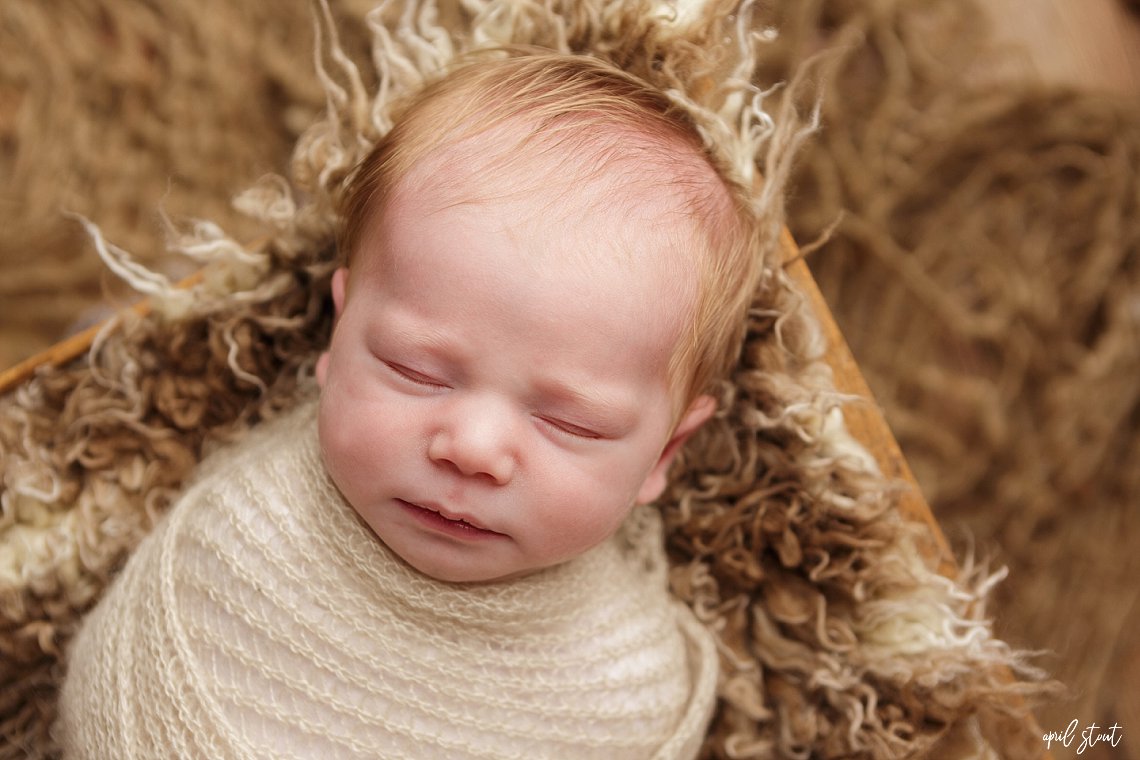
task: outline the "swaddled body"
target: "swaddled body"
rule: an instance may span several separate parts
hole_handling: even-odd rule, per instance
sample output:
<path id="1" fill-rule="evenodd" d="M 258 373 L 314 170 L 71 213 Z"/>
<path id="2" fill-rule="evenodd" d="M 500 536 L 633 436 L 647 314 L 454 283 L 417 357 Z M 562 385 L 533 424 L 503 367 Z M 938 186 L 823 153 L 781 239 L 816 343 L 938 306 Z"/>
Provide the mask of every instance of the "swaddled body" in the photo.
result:
<path id="1" fill-rule="evenodd" d="M 107 758 L 337 758 L 412 757 L 629 758 L 694 756 L 703 736 L 715 686 L 716 660 L 707 636 L 684 606 L 668 598 L 659 522 L 653 512 L 635 512 L 618 535 L 570 562 L 505 583 L 472 585 L 439 582 L 408 567 L 376 540 L 338 493 L 321 466 L 312 404 L 221 455 L 141 547 L 78 638 L 61 705 L 67 756 Z"/>

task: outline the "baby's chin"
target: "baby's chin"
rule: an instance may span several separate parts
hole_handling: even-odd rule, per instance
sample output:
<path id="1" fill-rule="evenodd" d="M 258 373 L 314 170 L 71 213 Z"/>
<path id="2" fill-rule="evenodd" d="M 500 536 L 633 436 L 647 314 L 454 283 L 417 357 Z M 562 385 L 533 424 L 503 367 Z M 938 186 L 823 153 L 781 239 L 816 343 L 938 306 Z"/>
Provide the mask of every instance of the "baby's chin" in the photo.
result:
<path id="1" fill-rule="evenodd" d="M 491 584 L 518 580 L 542 572 L 546 567 L 519 569 L 473 567 L 469 566 L 454 566 L 450 563 L 431 561 L 414 561 L 396 553 L 407 565 L 422 575 L 441 582 L 455 584 Z"/>
<path id="2" fill-rule="evenodd" d="M 407 565 L 422 575 L 444 583 L 474 585 L 486 585 L 518 581 L 542 575 L 565 565 L 586 554 L 594 551 L 599 547 L 592 547 L 585 551 L 566 557 L 560 556 L 545 563 L 529 564 L 521 567 L 516 563 L 466 563 L 454 561 L 454 556 L 427 556 L 407 557 L 392 549 L 393 553 Z"/>
<path id="3" fill-rule="evenodd" d="M 429 552 L 422 546 L 412 547 L 412 551 L 402 551 L 408 547 L 400 547 L 373 532 L 374 537 L 400 561 L 418 574 L 439 582 L 454 584 L 488 584 L 518 579 L 540 572 L 543 568 L 520 568 L 512 564 L 489 561 L 466 561 L 458 555 L 461 551 L 449 551 L 448 547 L 442 545 L 437 551 Z"/>

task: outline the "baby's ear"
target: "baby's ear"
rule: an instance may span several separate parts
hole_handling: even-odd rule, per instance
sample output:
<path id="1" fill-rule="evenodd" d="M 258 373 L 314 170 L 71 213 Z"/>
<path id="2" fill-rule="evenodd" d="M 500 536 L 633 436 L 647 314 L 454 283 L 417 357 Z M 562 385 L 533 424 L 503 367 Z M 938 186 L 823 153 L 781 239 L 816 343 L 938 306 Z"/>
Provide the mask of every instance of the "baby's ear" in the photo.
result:
<path id="1" fill-rule="evenodd" d="M 343 310 L 349 270 L 345 267 L 340 267 L 334 273 L 331 279 L 331 294 L 333 299 L 335 315 L 338 319 Z"/>
<path id="2" fill-rule="evenodd" d="M 648 504 L 658 499 L 666 487 L 668 470 L 686 440 L 702 426 L 715 412 L 716 402 L 711 396 L 701 395 L 693 400 L 673 432 L 660 457 L 641 486 L 636 499 L 638 504 Z"/>
<path id="3" fill-rule="evenodd" d="M 334 320 L 338 320 L 344 308 L 345 295 L 348 272 L 347 268 L 341 267 L 334 272 L 331 282 L 331 293 L 334 305 Z M 327 348 L 319 357 L 315 369 L 316 378 L 319 387 L 323 388 L 326 380 L 329 360 L 329 353 Z"/>

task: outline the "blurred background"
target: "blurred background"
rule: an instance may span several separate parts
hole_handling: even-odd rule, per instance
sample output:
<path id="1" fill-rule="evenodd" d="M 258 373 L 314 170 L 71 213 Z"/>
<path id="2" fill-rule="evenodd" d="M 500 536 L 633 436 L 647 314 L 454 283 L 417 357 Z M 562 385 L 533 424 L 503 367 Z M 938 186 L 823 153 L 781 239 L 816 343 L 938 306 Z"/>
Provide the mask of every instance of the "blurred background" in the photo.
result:
<path id="1" fill-rule="evenodd" d="M 1042 651 L 1037 662 L 1068 685 L 1065 699 L 1036 709 L 1043 730 L 1063 730 L 1070 721 L 1122 726 L 1123 743 L 1086 750 L 1084 758 L 1140 757 L 1140 228 L 1140 9 L 1125 0 L 767 0 L 757 8 L 782 30 L 757 75 L 766 81 L 784 78 L 819 50 L 833 51 L 812 69 L 824 102 L 824 127 L 803 154 L 791 198 L 789 224 L 801 245 L 831 233 L 808 259 L 937 516 L 959 551 L 1011 569 L 990 608 L 1000 634 L 1017 647 Z M 109 240 L 174 277 L 192 272 L 192 264 L 163 257 L 166 237 L 189 219 L 210 219 L 239 239 L 254 239 L 260 231 L 231 205 L 231 197 L 266 173 L 286 173 L 292 144 L 324 107 L 313 68 L 310 4 L 156 0 L 1 0 L 0 22 L 0 368 L 10 366 L 138 298 L 116 284 L 71 213 L 98 223 Z M 330 0 L 350 51 L 365 62 L 367 0 Z"/>

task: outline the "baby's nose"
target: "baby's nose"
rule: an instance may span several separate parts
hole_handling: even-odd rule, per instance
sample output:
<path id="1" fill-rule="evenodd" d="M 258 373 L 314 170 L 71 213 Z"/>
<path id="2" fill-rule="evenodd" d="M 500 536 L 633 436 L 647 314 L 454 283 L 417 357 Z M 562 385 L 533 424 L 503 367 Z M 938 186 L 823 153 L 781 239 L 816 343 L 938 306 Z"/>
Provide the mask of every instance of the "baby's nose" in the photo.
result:
<path id="1" fill-rule="evenodd" d="M 466 477 L 484 477 L 499 485 L 507 484 L 513 476 L 516 465 L 509 415 L 492 404 L 471 401 L 456 405 L 446 422 L 432 437 L 429 445 L 428 456 L 435 462 L 453 467 Z"/>

